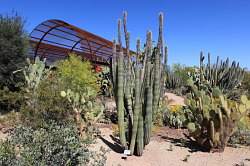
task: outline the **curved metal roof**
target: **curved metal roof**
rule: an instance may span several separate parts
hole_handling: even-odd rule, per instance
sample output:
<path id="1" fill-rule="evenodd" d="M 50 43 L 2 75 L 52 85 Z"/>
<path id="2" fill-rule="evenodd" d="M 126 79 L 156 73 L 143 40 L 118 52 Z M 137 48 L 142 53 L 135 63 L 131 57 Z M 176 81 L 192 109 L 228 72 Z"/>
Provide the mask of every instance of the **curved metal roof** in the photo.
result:
<path id="1" fill-rule="evenodd" d="M 49 65 L 50 64 L 61 59 L 65 59 L 71 52 L 81 56 L 85 59 L 87 59 L 95 63 L 99 64 L 108 65 L 111 57 L 112 57 L 112 47 L 113 43 L 110 41 L 101 37 L 91 33 L 60 20 L 47 20 L 38 25 L 30 34 L 30 41 L 31 45 L 30 54 L 34 57 L 38 56 L 42 58 L 46 58 Z"/>

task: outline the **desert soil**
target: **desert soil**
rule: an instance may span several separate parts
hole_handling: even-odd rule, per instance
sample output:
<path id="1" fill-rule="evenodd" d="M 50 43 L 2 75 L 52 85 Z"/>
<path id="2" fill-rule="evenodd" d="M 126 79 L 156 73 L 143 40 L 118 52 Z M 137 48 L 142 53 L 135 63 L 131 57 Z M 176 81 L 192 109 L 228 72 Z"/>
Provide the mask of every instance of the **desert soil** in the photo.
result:
<path id="1" fill-rule="evenodd" d="M 107 154 L 107 166 L 172 166 L 243 166 L 242 163 L 245 166 L 250 166 L 250 147 L 243 147 L 239 148 L 227 147 L 223 153 L 213 153 L 203 152 L 190 143 L 185 139 L 184 134 L 187 131 L 181 130 L 171 129 L 166 127 L 158 129 L 154 134 L 150 143 L 146 147 L 142 157 L 128 156 L 127 159 L 123 159 L 124 156 L 122 150 L 119 145 L 118 139 L 112 136 L 112 130 L 109 126 L 101 128 L 101 137 L 99 138 L 94 146 L 97 147 L 103 146 L 105 148 L 110 150 Z"/>

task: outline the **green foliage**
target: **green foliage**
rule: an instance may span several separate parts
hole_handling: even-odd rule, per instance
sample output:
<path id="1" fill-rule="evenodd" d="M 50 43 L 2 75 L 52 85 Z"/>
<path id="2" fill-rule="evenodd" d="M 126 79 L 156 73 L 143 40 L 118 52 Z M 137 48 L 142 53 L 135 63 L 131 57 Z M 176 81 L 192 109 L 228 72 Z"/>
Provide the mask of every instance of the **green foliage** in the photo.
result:
<path id="1" fill-rule="evenodd" d="M 244 78 L 242 82 L 242 88 L 245 92 L 246 91 L 247 96 L 250 97 L 250 72 L 248 71 L 247 71 L 244 76 Z"/>
<path id="2" fill-rule="evenodd" d="M 34 96 L 36 97 L 35 108 L 30 105 L 23 103 L 21 109 L 22 120 L 26 125 L 33 126 L 41 126 L 49 120 L 62 121 L 72 121 L 73 119 L 70 102 L 69 104 L 67 100 L 67 99 L 62 98 L 60 95 L 60 91 L 64 89 L 65 87 L 64 82 L 61 81 L 57 78 L 55 73 L 51 73 L 49 77 L 41 81 L 36 91 Z M 29 93 L 25 92 L 24 96 L 26 96 L 26 103 L 31 101 L 32 93 Z"/>
<path id="3" fill-rule="evenodd" d="M 94 101 L 96 98 L 97 93 L 100 89 L 97 82 L 97 77 L 93 71 L 90 62 L 82 61 L 80 57 L 73 54 L 69 56 L 69 59 L 62 61 L 57 64 L 57 72 L 58 72 L 57 76 L 60 81 L 64 83 L 64 88 L 59 92 L 62 99 L 66 99 L 68 104 L 71 108 L 71 113 L 74 117 L 79 129 L 80 135 L 84 136 L 83 130 L 87 130 L 90 125 L 87 123 L 94 123 L 100 118 L 102 114 L 104 109 L 100 107 L 93 107 L 98 104 L 101 104 Z"/>
<path id="4" fill-rule="evenodd" d="M 188 76 L 195 72 L 195 67 L 189 67 L 184 65 L 178 64 L 173 64 L 171 68 L 171 70 L 174 74 L 174 75 L 182 80 L 183 84 L 186 84 L 187 80 L 191 77 Z"/>
<path id="5" fill-rule="evenodd" d="M 20 69 L 24 67 L 26 59 L 27 53 L 28 43 L 28 39 L 26 34 L 23 28 L 24 26 L 24 22 L 22 18 L 16 14 L 14 14 L 11 16 L 5 16 L 1 14 L 0 15 L 0 69 L 0 89 L 1 89 L 5 86 L 9 88 L 11 91 L 14 90 L 18 89 L 18 86 L 19 82 L 23 82 L 23 77 L 22 73 L 16 73 L 14 74 L 13 72 Z"/>
<path id="6" fill-rule="evenodd" d="M 39 57 L 36 57 L 34 63 L 29 60 L 31 59 L 27 59 L 28 65 L 24 67 L 23 73 L 25 78 L 26 84 L 26 91 L 30 92 L 30 91 L 34 93 L 38 87 L 40 82 L 48 77 L 49 71 L 51 70 L 47 69 L 46 70 L 45 63 L 46 59 L 45 58 L 42 62 Z"/>
<path id="7" fill-rule="evenodd" d="M 19 166 L 20 165 L 84 165 L 105 165 L 106 158 L 104 157 L 105 152 L 102 148 L 99 154 L 93 151 L 88 150 L 89 144 L 87 140 L 81 141 L 81 140 L 77 133 L 77 130 L 74 126 L 62 124 L 58 124 L 54 122 L 52 122 L 47 125 L 41 128 L 34 129 L 30 127 L 17 127 L 13 132 L 9 140 L 1 144 L 0 149 L 0 161 L 1 165 L 16 165 L 17 162 Z"/>
<path id="8" fill-rule="evenodd" d="M 0 89 L 0 115 L 6 113 L 7 113 L 11 111 L 16 111 L 16 112 L 20 110 L 21 103 L 23 102 L 23 97 L 20 92 L 21 91 L 11 91 L 6 87 L 2 88 L 4 89 Z"/>
<path id="9" fill-rule="evenodd" d="M 184 83 L 181 77 L 180 77 L 173 72 L 172 71 L 168 71 L 167 74 L 165 84 L 165 86 L 168 92 L 171 92 L 177 94 L 181 94 L 181 89 L 184 84 Z"/>
<path id="10" fill-rule="evenodd" d="M 194 116 L 194 121 L 188 125 L 191 135 L 191 137 L 195 139 L 199 144 L 209 150 L 222 152 L 227 144 L 229 137 L 232 135 L 236 125 L 242 117 L 246 116 L 250 108 L 250 102 L 245 95 L 241 96 L 241 100 L 240 103 L 227 99 L 218 88 L 214 88 L 209 91 L 207 89 L 203 90 L 201 86 L 199 87 L 195 86 L 192 80 L 189 80 L 189 86 L 191 91 L 188 95 L 187 104 L 189 109 L 193 112 Z"/>
<path id="11" fill-rule="evenodd" d="M 15 149 L 14 149 L 15 147 L 8 141 L 1 142 L 0 140 L 0 165 L 3 166 L 14 166 L 18 164 L 17 157 L 16 159 Z"/>
<path id="12" fill-rule="evenodd" d="M 175 128 L 181 128 L 186 127 L 186 125 L 194 119 L 193 115 L 191 111 L 191 110 L 185 108 L 185 107 L 177 105 L 173 106 L 170 106 L 165 112 L 164 110 L 163 119 L 164 125 L 166 125 Z"/>
<path id="13" fill-rule="evenodd" d="M 100 93 L 105 96 L 109 97 L 113 96 L 112 84 L 111 77 L 111 73 L 109 67 L 103 67 L 103 70 L 99 73 L 98 74 L 98 84 L 100 85 L 101 89 Z"/>
<path id="14" fill-rule="evenodd" d="M 234 146 L 241 145 L 250 146 L 250 130 L 248 129 L 237 129 L 237 131 L 230 137 L 229 142 L 231 144 Z"/>
<path id="15" fill-rule="evenodd" d="M 67 87 L 72 90 L 75 91 L 79 91 L 83 90 L 83 92 L 86 88 L 90 88 L 97 93 L 99 89 L 97 85 L 97 77 L 92 70 L 92 66 L 90 62 L 86 61 L 82 61 L 80 57 L 73 54 L 70 54 L 68 59 L 60 61 L 56 66 L 57 68 L 58 76 L 63 82 L 67 83 Z"/>
<path id="16" fill-rule="evenodd" d="M 25 122 L 32 126 L 40 126 L 52 119 L 58 121 L 72 121 L 75 116 L 76 118 L 76 111 L 78 118 L 84 117 L 85 120 L 90 118 L 86 118 L 92 115 L 97 112 L 101 112 L 103 109 L 96 107 L 91 107 L 98 104 L 94 102 L 96 95 L 96 85 L 93 85 L 93 81 L 97 80 L 93 74 L 89 62 L 83 62 L 77 57 L 71 55 L 69 60 L 59 62 L 58 66 L 58 70 L 54 71 L 45 68 L 45 60 L 41 61 L 37 58 L 34 63 L 29 63 L 28 62 L 29 66 L 25 67 L 24 72 L 26 82 L 25 86 L 24 91 L 25 104 L 23 104 L 21 110 L 24 123 Z M 85 76 L 80 77 L 81 73 Z M 83 80 L 79 80 L 78 76 L 82 79 Z M 62 93 L 66 94 L 62 97 Z M 97 109 L 94 112 L 93 109 Z M 70 77 L 70 73 L 72 74 Z"/>
<path id="17" fill-rule="evenodd" d="M 247 115 L 242 117 L 238 123 L 237 124 L 237 128 L 234 134 L 230 137 L 229 142 L 231 144 L 234 146 L 239 144 L 240 145 L 244 145 L 249 146 L 250 144 L 250 113 Z"/>

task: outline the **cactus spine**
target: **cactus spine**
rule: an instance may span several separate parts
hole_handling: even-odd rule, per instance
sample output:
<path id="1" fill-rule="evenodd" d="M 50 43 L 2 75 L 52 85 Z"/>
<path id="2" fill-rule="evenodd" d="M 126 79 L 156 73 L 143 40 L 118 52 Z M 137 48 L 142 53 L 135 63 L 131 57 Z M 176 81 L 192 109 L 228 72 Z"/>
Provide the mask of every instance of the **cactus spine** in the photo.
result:
<path id="1" fill-rule="evenodd" d="M 124 148 L 128 147 L 132 155 L 135 154 L 141 157 L 145 145 L 149 144 L 152 128 L 152 121 L 153 111 L 157 111 L 160 95 L 160 85 L 162 81 L 163 63 L 165 62 L 163 53 L 163 39 L 162 35 L 163 23 L 163 16 L 161 13 L 160 16 L 159 37 L 157 46 L 153 50 L 152 41 L 152 32 L 147 32 L 146 48 L 142 51 L 140 49 L 140 40 L 137 40 L 137 50 L 136 55 L 132 55 L 129 48 L 129 34 L 127 31 L 127 13 L 125 12 L 123 16 L 123 26 L 125 37 L 126 50 L 124 55 L 121 41 L 121 21 L 118 22 L 118 41 L 119 47 L 113 46 L 112 73 L 115 92 L 115 96 L 118 114 L 119 131 L 120 141 Z M 125 129 L 125 118 L 129 128 Z M 132 60 L 132 56 L 136 59 Z M 125 132 L 127 136 L 125 140 Z"/>

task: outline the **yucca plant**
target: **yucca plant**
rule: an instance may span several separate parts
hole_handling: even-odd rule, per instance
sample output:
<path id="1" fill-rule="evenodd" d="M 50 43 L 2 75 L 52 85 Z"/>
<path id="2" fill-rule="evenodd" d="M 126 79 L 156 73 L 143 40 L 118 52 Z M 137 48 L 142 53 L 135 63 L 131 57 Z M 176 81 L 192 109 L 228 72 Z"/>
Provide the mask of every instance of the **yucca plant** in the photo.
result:
<path id="1" fill-rule="evenodd" d="M 114 41 L 113 45 L 112 74 L 114 91 L 118 114 L 118 121 L 120 142 L 125 149 L 129 148 L 131 155 L 135 154 L 140 156 L 142 155 L 144 146 L 148 144 L 150 140 L 153 114 L 158 110 L 161 89 L 161 85 L 163 85 L 163 74 L 167 59 L 167 54 L 164 50 L 163 39 L 163 14 L 159 14 L 159 35 L 157 47 L 153 47 L 152 42 L 152 32 L 148 30 L 145 50 L 141 51 L 140 46 L 140 40 L 137 40 L 137 47 L 136 55 L 132 55 L 130 51 L 129 38 L 129 34 L 127 30 L 127 14 L 125 11 L 123 19 L 123 27 L 125 36 L 126 46 L 125 50 L 122 46 L 121 31 L 121 20 L 118 21 L 118 44 Z M 127 124 L 125 123 L 124 119 L 127 119 Z M 128 125 L 128 130 L 124 127 Z"/>

